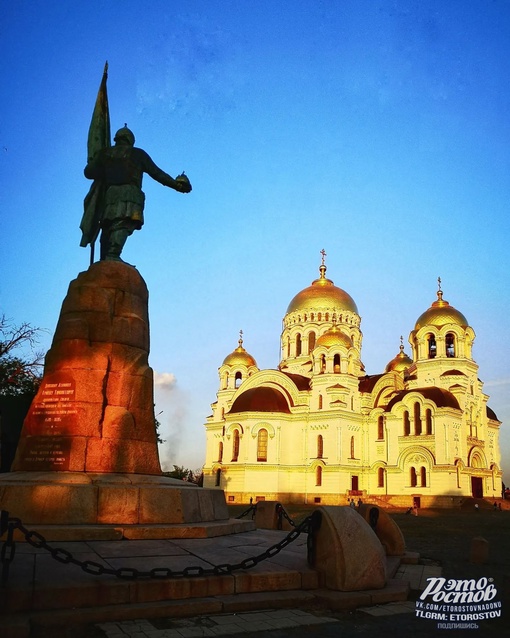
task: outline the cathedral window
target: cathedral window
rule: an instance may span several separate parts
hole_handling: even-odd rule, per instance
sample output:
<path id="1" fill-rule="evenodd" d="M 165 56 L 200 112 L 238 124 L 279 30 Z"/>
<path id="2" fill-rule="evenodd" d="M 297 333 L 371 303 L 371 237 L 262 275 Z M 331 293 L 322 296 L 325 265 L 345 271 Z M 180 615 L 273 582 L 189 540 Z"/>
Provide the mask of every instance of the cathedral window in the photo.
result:
<path id="1" fill-rule="evenodd" d="M 455 338 L 454 334 L 450 333 L 449 332 L 446 336 L 445 340 L 446 350 L 446 356 L 450 358 L 456 357 L 455 352 Z"/>
<path id="2" fill-rule="evenodd" d="M 383 467 L 379 467 L 381 468 L 378 468 L 378 487 L 384 487 L 385 481 L 385 471 Z"/>
<path id="3" fill-rule="evenodd" d="M 437 352 L 437 348 L 435 336 L 433 334 L 429 334 L 427 338 L 428 340 L 428 358 L 431 359 L 436 357 Z"/>
<path id="4" fill-rule="evenodd" d="M 239 370 L 235 375 L 235 388 L 239 388 L 242 382 L 242 374 Z"/>
<path id="5" fill-rule="evenodd" d="M 319 410 L 323 408 L 323 398 L 321 394 L 319 394 L 318 401 L 318 408 Z"/>
<path id="6" fill-rule="evenodd" d="M 290 337 L 287 337 L 286 347 L 287 353 L 287 357 L 290 357 Z"/>
<path id="7" fill-rule="evenodd" d="M 339 354 L 335 354 L 333 363 L 334 365 L 334 373 L 340 373 L 340 356 Z"/>
<path id="8" fill-rule="evenodd" d="M 426 469 L 423 465 L 420 470 L 421 485 L 422 487 L 426 487 Z"/>
<path id="9" fill-rule="evenodd" d="M 316 471 L 316 486 L 321 486 L 322 484 L 322 468 L 321 466 L 317 466 Z"/>
<path id="10" fill-rule="evenodd" d="M 233 438 L 232 457 L 232 461 L 234 462 L 238 460 L 239 454 L 240 441 L 239 430 L 235 429 L 233 433 Z"/>
<path id="11" fill-rule="evenodd" d="M 410 483 L 411 487 L 416 487 L 417 485 L 417 476 L 416 469 L 413 467 L 411 467 L 410 470 Z"/>
<path id="12" fill-rule="evenodd" d="M 404 435 L 405 436 L 409 436 L 410 434 L 410 424 L 409 413 L 406 409 L 403 415 Z"/>
<path id="13" fill-rule="evenodd" d="M 219 442 L 218 457 L 218 462 L 220 462 L 221 464 L 223 457 L 223 442 Z"/>
<path id="14" fill-rule="evenodd" d="M 422 434 L 422 427 L 420 411 L 420 405 L 417 401 L 414 405 L 414 432 L 417 436 Z"/>
<path id="15" fill-rule="evenodd" d="M 326 358 L 324 354 L 322 354 L 320 358 L 321 365 L 320 368 L 321 373 L 324 373 L 326 369 Z"/>
<path id="16" fill-rule="evenodd" d="M 316 335 L 313 331 L 309 333 L 308 340 L 308 353 L 311 354 L 315 347 L 316 339 Z"/>
<path id="17" fill-rule="evenodd" d="M 323 457 L 323 437 L 322 435 L 318 435 L 317 440 L 317 458 L 322 459 Z"/>
<path id="18" fill-rule="evenodd" d="M 268 436 L 268 431 L 265 429 L 261 429 L 258 434 L 257 441 L 257 461 L 263 461 L 263 462 L 267 461 Z"/>
<path id="19" fill-rule="evenodd" d="M 432 413 L 431 409 L 427 409 L 426 412 L 426 434 L 431 436 L 432 432 Z"/>
<path id="20" fill-rule="evenodd" d="M 325 316 L 325 321 L 328 322 L 329 320 L 329 313 L 326 313 Z"/>
<path id="21" fill-rule="evenodd" d="M 322 314 L 323 313 L 319 312 L 317 318 L 317 319 L 319 322 L 322 321 Z"/>
<path id="22" fill-rule="evenodd" d="M 298 333 L 296 336 L 296 356 L 300 356 L 302 351 L 302 346 L 301 335 Z"/>
<path id="23" fill-rule="evenodd" d="M 350 442 L 350 458 L 353 459 L 355 458 L 355 441 L 354 436 L 352 436 Z"/>
<path id="24" fill-rule="evenodd" d="M 219 487 L 221 482 L 221 469 L 218 469 L 216 472 L 215 486 Z"/>
<path id="25" fill-rule="evenodd" d="M 377 430 L 378 437 L 377 435 L 378 440 L 384 440 L 384 416 L 380 415 L 378 418 L 378 432 Z"/>

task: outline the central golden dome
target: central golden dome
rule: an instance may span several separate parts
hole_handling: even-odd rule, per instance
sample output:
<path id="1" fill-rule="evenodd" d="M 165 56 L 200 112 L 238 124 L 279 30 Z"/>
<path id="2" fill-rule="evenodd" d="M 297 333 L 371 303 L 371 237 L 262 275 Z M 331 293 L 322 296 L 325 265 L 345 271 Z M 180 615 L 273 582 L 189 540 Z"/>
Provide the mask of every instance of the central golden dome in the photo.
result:
<path id="1" fill-rule="evenodd" d="M 438 290 L 437 294 L 438 300 L 433 302 L 430 308 L 420 315 L 416 322 L 415 329 L 417 331 L 421 328 L 427 325 L 431 325 L 439 328 L 449 324 L 459 325 L 466 329 L 469 325 L 465 316 L 459 311 L 452 306 L 445 300 L 443 300 L 443 294 L 442 290 Z"/>
<path id="2" fill-rule="evenodd" d="M 287 314 L 299 311 L 315 312 L 320 311 L 338 312 L 347 311 L 358 314 L 357 306 L 351 296 L 346 292 L 340 288 L 334 285 L 333 281 L 325 277 L 326 267 L 323 262 L 320 267 L 320 277 L 312 282 L 312 284 L 298 293 L 291 301 L 287 309 Z"/>

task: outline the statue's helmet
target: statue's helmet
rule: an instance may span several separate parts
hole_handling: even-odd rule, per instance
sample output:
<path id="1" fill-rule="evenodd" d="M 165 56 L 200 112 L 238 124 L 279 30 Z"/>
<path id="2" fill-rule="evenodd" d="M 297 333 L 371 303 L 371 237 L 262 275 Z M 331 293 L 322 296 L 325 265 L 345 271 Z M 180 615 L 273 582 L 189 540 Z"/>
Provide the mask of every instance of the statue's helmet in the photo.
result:
<path id="1" fill-rule="evenodd" d="M 114 141 L 117 142 L 121 139 L 128 140 L 129 144 L 133 146 L 135 142 L 135 137 L 131 130 L 125 125 L 125 126 L 117 131 L 114 138 Z"/>

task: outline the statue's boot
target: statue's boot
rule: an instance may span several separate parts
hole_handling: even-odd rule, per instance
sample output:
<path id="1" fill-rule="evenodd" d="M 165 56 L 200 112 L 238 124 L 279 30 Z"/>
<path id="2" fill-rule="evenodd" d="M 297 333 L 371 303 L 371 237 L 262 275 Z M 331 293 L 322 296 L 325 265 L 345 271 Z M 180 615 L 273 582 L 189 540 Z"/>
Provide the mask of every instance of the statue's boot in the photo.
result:
<path id="1" fill-rule="evenodd" d="M 120 257 L 120 255 L 127 239 L 132 233 L 132 230 L 123 228 L 112 231 L 109 236 L 109 243 L 104 260 L 123 261 Z"/>

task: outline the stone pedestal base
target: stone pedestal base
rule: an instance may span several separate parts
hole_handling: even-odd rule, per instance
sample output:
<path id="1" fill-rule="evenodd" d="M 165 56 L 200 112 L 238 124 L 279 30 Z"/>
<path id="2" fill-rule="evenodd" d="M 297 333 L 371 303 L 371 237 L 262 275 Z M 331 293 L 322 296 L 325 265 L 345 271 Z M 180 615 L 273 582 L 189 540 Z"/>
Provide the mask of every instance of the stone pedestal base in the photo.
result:
<path id="1" fill-rule="evenodd" d="M 20 518 L 26 528 L 50 531 L 59 528 L 58 538 L 63 541 L 63 527 L 67 528 L 66 538 L 76 540 L 77 528 L 83 529 L 82 535 L 89 540 L 96 536 L 104 540 L 106 527 L 119 537 L 119 531 L 115 532 L 116 528 L 122 529 L 122 537 L 141 538 L 200 537 L 244 531 L 255 528 L 253 523 L 241 529 L 230 522 L 223 491 L 198 487 L 193 484 L 160 476 L 133 474 L 101 474 L 74 472 L 14 472 L 0 476 L 0 508 L 9 511 L 10 516 Z M 199 527 L 210 528 L 210 532 L 196 532 Z"/>

